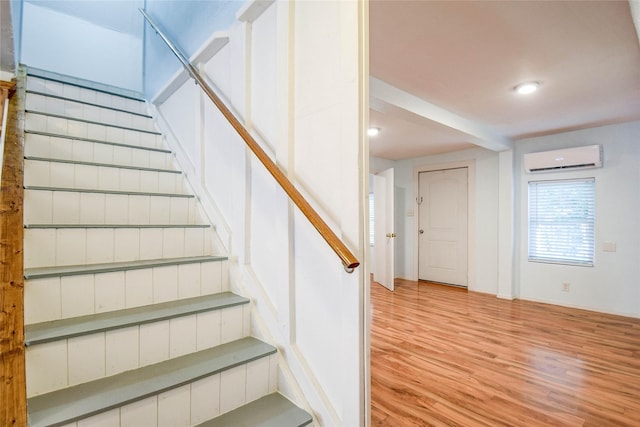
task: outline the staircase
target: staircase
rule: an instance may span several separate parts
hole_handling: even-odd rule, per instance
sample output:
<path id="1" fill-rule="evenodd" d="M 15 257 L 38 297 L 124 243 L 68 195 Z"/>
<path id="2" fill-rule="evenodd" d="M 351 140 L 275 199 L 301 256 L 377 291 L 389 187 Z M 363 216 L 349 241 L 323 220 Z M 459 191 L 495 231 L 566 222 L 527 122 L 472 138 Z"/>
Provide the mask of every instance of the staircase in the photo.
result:
<path id="1" fill-rule="evenodd" d="M 30 426 L 108 426 L 131 427 L 164 426 L 302 426 L 312 423 L 312 417 L 278 393 L 277 348 L 251 337 L 249 300 L 229 292 L 227 257 L 221 253 L 215 231 L 211 228 L 157 131 L 143 101 L 130 92 L 34 69 L 27 78 L 25 137 L 25 308 L 28 411 Z"/>

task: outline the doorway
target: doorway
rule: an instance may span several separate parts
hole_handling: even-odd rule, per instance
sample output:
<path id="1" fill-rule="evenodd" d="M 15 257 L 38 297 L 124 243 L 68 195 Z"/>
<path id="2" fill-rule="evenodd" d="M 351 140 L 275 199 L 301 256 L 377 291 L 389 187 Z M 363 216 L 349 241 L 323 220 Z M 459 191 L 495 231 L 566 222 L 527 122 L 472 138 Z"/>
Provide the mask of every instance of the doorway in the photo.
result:
<path id="1" fill-rule="evenodd" d="M 464 287 L 468 287 L 468 167 L 454 168 L 418 172 L 418 194 L 417 198 L 418 208 L 418 279 L 449 284 Z"/>

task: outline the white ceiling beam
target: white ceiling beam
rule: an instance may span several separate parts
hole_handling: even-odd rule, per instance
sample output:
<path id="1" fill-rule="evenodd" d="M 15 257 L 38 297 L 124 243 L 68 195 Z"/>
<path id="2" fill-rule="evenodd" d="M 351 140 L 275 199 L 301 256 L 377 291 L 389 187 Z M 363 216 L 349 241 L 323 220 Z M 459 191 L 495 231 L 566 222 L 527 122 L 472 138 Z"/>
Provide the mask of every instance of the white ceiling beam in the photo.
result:
<path id="1" fill-rule="evenodd" d="M 640 0 L 629 0 L 630 8 L 633 21 L 639 41 L 640 41 Z"/>
<path id="2" fill-rule="evenodd" d="M 484 124 L 467 119 L 400 89 L 374 77 L 370 77 L 370 97 L 372 105 L 380 102 L 393 106 L 395 111 L 402 110 L 446 126 L 470 136 L 469 142 L 493 151 L 503 151 L 513 148 L 513 142 L 508 138 Z"/>

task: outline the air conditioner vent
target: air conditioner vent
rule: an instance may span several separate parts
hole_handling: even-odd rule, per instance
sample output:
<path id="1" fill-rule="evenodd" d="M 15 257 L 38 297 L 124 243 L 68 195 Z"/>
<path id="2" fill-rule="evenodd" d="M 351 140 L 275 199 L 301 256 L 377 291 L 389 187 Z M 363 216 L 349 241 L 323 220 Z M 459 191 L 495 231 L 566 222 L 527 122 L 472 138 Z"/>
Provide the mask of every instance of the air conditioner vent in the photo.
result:
<path id="1" fill-rule="evenodd" d="M 586 146 L 533 153 L 524 154 L 524 165 L 526 172 L 531 173 L 593 168 L 602 167 L 602 149 L 601 145 Z"/>

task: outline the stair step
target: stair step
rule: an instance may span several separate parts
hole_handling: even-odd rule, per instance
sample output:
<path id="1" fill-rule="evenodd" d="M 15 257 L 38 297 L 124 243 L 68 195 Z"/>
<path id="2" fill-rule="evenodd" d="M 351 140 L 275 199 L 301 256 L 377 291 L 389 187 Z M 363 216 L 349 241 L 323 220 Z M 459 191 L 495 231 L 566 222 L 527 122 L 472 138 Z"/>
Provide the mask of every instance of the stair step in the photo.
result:
<path id="1" fill-rule="evenodd" d="M 121 168 L 115 165 L 95 166 L 73 162 L 25 160 L 25 170 L 24 185 L 29 186 L 98 189 L 121 191 L 157 191 L 167 193 L 184 192 L 184 182 L 181 172 L 169 171 L 157 171 L 141 169 L 136 167 L 127 167 Z"/>
<path id="2" fill-rule="evenodd" d="M 109 142 L 87 138 L 69 138 L 56 134 L 48 134 L 44 132 L 25 132 L 25 157 L 108 164 L 114 164 L 146 168 L 156 168 L 166 170 L 175 170 L 174 158 L 169 150 Z"/>
<path id="3" fill-rule="evenodd" d="M 194 198 L 195 196 L 191 194 L 156 192 L 134 191 L 110 190 L 77 188 L 59 187 L 35 186 L 25 185 L 24 190 L 41 191 L 58 191 L 67 192 L 90 193 L 108 194 L 123 195 L 144 196 L 178 197 L 189 198 Z"/>
<path id="4" fill-rule="evenodd" d="M 177 317 L 221 309 L 249 303 L 249 300 L 229 292 L 225 292 L 217 294 L 208 295 L 173 301 L 146 306 L 108 312 L 59 320 L 28 325 L 25 328 L 25 345 L 28 346 L 95 333 L 137 325 L 165 320 Z"/>
<path id="5" fill-rule="evenodd" d="M 154 168 L 166 170 L 176 170 L 174 158 L 170 150 L 156 148 L 136 146 L 129 144 L 123 144 L 85 138 L 69 138 L 55 134 L 48 134 L 44 132 L 25 132 L 25 157 L 109 164 L 147 168 Z"/>
<path id="6" fill-rule="evenodd" d="M 228 426 L 241 427 L 302 427 L 310 424 L 313 420 L 310 414 L 295 405 L 287 399 L 278 393 L 273 393 L 254 401 L 234 410 L 198 425 L 195 427 L 224 427 Z"/>
<path id="7" fill-rule="evenodd" d="M 145 113 L 136 112 L 121 108 L 111 106 L 107 106 L 93 102 L 78 99 L 55 94 L 48 93 L 36 90 L 26 90 L 26 95 L 35 95 L 49 98 L 53 98 L 57 100 L 64 101 L 68 101 L 77 103 L 89 106 L 103 108 L 108 109 L 119 112 L 126 113 L 146 118 L 152 118 L 152 116 Z"/>
<path id="8" fill-rule="evenodd" d="M 210 224 L 25 224 L 23 228 L 28 229 L 103 229 L 112 228 L 116 229 L 135 228 L 139 229 L 160 228 L 211 228 Z"/>
<path id="9" fill-rule="evenodd" d="M 28 187 L 53 187 L 121 191 L 180 193 L 185 192 L 185 184 L 180 172 L 168 171 L 157 171 L 132 167 L 119 167 L 115 165 L 96 166 L 92 165 L 85 165 L 73 162 L 47 161 L 25 160 L 25 172 L 24 185 Z"/>
<path id="10" fill-rule="evenodd" d="M 26 280 L 30 280 L 46 278 L 107 273 L 121 271 L 135 270 L 175 265 L 209 262 L 218 262 L 227 260 L 227 256 L 200 256 L 196 257 L 185 257 L 134 261 L 96 264 L 92 264 L 69 266 L 56 266 L 50 267 L 28 268 L 24 269 L 24 276 Z"/>
<path id="11" fill-rule="evenodd" d="M 78 165 L 124 169 L 144 171 L 152 172 L 169 173 L 179 175 L 183 174 L 180 170 L 156 168 L 136 166 L 94 162 L 67 159 L 49 158 L 30 156 L 25 156 L 24 159 L 30 161 L 57 163 Z"/>
<path id="12" fill-rule="evenodd" d="M 156 135 L 161 135 L 161 133 L 156 130 L 150 130 L 112 124 L 94 120 L 88 120 L 80 118 L 59 114 L 47 113 L 48 112 L 29 110 L 25 110 L 25 113 L 35 115 L 39 115 L 54 118 L 68 120 L 85 123 L 115 128 L 137 132 L 146 133 Z"/>
<path id="13" fill-rule="evenodd" d="M 25 131 L 30 132 L 40 132 L 56 134 L 63 134 L 71 137 L 88 138 L 98 140 L 102 140 L 154 148 L 164 148 L 164 142 L 161 134 L 154 132 L 112 125 L 67 117 L 35 112 L 26 111 L 25 118 Z"/>
<path id="14" fill-rule="evenodd" d="M 149 147 L 122 143 L 102 140 L 83 137 L 73 136 L 63 134 L 30 130 L 25 130 L 25 134 L 30 134 L 65 139 L 77 141 L 82 141 L 94 143 L 99 144 L 111 145 L 119 147 L 141 150 L 153 151 L 158 152 L 164 153 L 171 154 L 171 150 L 163 148 Z"/>
<path id="15" fill-rule="evenodd" d="M 42 228 L 24 228 L 24 264 L 26 268 L 134 261 L 151 259 L 189 257 L 212 255 L 213 234 L 211 228 L 175 226 L 162 227 L 154 225 L 141 227 L 126 226 L 121 228 L 114 227 L 109 224 L 90 228 L 83 225 L 62 224 L 56 228 L 46 225 Z"/>
<path id="16" fill-rule="evenodd" d="M 40 80 L 79 89 L 83 89 L 94 93 L 98 93 L 128 100 L 135 104 L 145 105 L 145 101 L 141 93 L 133 90 L 121 88 L 76 77 L 66 75 L 45 70 L 38 69 L 30 66 L 27 71 L 27 82 L 35 80 Z"/>
<path id="17" fill-rule="evenodd" d="M 100 106 L 93 103 L 89 104 L 78 100 L 66 100 L 56 96 L 51 96 L 39 94 L 31 92 L 26 95 L 25 107 L 27 111 L 44 113 L 49 115 L 68 118 L 72 118 L 90 123 L 98 123 L 119 127 L 124 127 L 130 129 L 136 129 L 154 132 L 156 129 L 152 118 L 148 116 L 114 109 L 110 106 Z"/>
<path id="18" fill-rule="evenodd" d="M 194 224 L 206 222 L 194 197 L 169 197 L 155 194 L 143 195 L 91 193 L 74 191 L 62 191 L 26 190 L 24 201 L 24 224 L 31 224 L 180 224 Z"/>
<path id="19" fill-rule="evenodd" d="M 276 348 L 254 338 L 248 337 L 212 348 L 172 359 L 156 364 L 30 398 L 27 403 L 29 410 L 29 425 L 33 427 L 62 425 L 135 402 L 256 360 L 276 353 Z"/>

